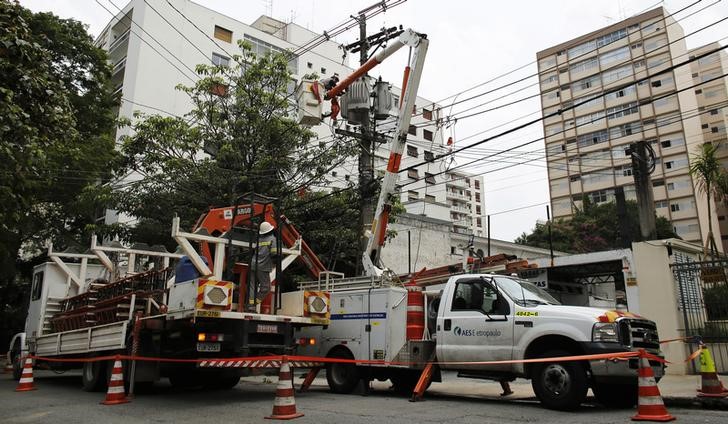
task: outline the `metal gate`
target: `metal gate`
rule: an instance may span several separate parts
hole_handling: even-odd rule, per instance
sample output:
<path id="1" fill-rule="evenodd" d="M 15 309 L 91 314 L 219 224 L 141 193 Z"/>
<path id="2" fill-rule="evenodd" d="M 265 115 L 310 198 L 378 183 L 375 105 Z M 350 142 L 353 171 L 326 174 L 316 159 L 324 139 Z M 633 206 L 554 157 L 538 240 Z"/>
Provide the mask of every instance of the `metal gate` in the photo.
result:
<path id="1" fill-rule="evenodd" d="M 677 253 L 675 263 L 671 265 L 677 286 L 679 299 L 678 308 L 682 315 L 685 325 L 685 333 L 687 337 L 700 336 L 712 353 L 718 373 L 728 373 L 728 259 L 722 259 L 698 262 Z"/>

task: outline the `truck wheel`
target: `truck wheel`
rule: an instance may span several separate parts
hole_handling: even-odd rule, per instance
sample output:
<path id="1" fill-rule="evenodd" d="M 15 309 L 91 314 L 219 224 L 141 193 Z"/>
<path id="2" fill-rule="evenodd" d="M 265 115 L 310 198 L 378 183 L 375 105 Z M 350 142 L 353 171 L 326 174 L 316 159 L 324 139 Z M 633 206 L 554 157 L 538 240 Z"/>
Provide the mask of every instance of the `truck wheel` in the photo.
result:
<path id="1" fill-rule="evenodd" d="M 585 400 L 588 389 L 587 373 L 582 363 L 571 361 L 570 362 L 548 363 L 541 363 L 535 364 L 532 376 L 532 387 L 537 397 L 546 408 L 557 410 L 574 410 Z M 545 352 L 541 357 L 550 357 L 569 356 L 569 352 L 558 350 Z"/>
<path id="2" fill-rule="evenodd" d="M 328 384 L 332 392 L 340 394 L 349 394 L 354 390 L 360 379 L 356 365 L 348 363 L 328 363 L 326 369 L 326 376 Z M 354 359 L 349 352 L 339 351 L 328 357 L 347 359 Z"/>
<path id="3" fill-rule="evenodd" d="M 624 409 L 634 407 L 637 403 L 638 388 L 637 383 L 621 384 L 595 383 L 592 389 L 598 402 L 609 408 L 619 408 Z"/>
<path id="4" fill-rule="evenodd" d="M 23 365 L 23 359 L 20 354 L 16 354 L 12 356 L 12 373 L 14 381 L 19 381 L 22 375 Z"/>
<path id="5" fill-rule="evenodd" d="M 100 392 L 105 390 L 108 383 L 106 365 L 106 361 L 95 361 L 93 362 L 84 362 L 82 370 L 82 387 L 84 391 L 91 392 Z"/>

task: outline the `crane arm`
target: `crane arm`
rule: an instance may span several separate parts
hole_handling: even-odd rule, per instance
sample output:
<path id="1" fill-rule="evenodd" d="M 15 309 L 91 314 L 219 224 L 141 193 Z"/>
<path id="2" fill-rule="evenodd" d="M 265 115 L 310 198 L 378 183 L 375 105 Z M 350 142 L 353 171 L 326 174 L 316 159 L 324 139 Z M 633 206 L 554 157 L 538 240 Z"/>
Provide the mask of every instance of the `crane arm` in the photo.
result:
<path id="1" fill-rule="evenodd" d="M 403 151 L 406 145 L 408 132 L 419 86 L 429 41 L 425 36 L 408 29 L 401 34 L 398 40 L 361 67 L 365 68 L 372 61 L 379 63 L 404 45 L 408 46 L 413 49 L 409 64 L 405 69 L 404 81 L 397 122 L 394 135 L 390 147 L 390 154 L 370 232 L 368 236 L 367 246 L 363 254 L 363 264 L 366 275 L 380 276 L 383 272 L 379 265 L 381 249 L 384 244 L 389 216 L 391 209 Z M 326 94 L 337 93 L 337 89 L 352 78 L 358 70 Z M 374 68 L 375 64 L 368 69 Z"/>

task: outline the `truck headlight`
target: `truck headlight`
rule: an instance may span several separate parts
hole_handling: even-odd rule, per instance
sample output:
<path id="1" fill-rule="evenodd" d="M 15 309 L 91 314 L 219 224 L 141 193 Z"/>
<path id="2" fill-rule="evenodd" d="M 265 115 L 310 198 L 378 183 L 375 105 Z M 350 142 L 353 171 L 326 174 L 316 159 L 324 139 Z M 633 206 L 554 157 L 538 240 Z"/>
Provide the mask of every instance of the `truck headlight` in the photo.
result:
<path id="1" fill-rule="evenodd" d="M 592 334 L 592 341 L 597 342 L 619 342 L 618 338 L 617 329 L 616 323 L 595 323 L 593 327 Z"/>

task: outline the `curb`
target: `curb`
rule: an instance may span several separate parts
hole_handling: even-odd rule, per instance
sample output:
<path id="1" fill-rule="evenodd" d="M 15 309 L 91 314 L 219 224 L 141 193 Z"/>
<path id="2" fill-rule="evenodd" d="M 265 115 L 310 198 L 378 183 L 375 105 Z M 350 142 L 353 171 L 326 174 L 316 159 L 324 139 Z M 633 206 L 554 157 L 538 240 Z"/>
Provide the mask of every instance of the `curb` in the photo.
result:
<path id="1" fill-rule="evenodd" d="M 666 406 L 684 408 L 714 410 L 728 410 L 728 398 L 699 398 L 675 397 L 663 396 L 663 400 Z"/>

